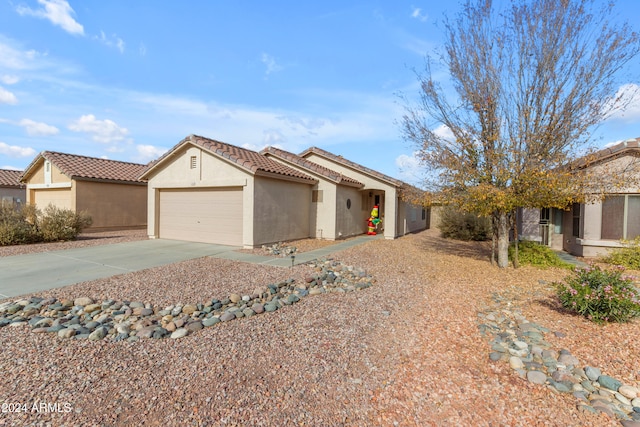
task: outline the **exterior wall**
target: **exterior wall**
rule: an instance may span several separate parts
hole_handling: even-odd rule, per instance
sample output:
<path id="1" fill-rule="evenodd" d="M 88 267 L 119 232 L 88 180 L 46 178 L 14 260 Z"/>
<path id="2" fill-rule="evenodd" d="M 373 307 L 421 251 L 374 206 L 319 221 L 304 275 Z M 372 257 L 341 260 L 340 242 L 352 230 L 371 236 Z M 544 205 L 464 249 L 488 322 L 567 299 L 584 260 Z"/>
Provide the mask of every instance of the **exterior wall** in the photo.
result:
<path id="1" fill-rule="evenodd" d="M 14 202 L 18 204 L 22 204 L 26 202 L 26 188 L 8 187 L 4 187 L 0 186 L 0 202 L 5 201 L 10 202 Z"/>
<path id="2" fill-rule="evenodd" d="M 519 208 L 517 222 L 519 239 L 524 240 L 540 242 L 542 241 L 540 225 L 540 209 L 534 208 Z"/>
<path id="3" fill-rule="evenodd" d="M 393 239 L 397 236 L 396 232 L 397 228 L 398 214 L 398 202 L 397 204 L 398 195 L 395 186 L 374 178 L 357 170 L 349 168 L 339 163 L 335 162 L 313 153 L 309 153 L 305 158 L 309 160 L 350 177 L 364 184 L 362 191 L 380 190 L 384 192 L 384 196 L 385 203 L 380 206 L 380 216 L 383 221 L 384 231 L 384 235 L 386 239 Z"/>
<path id="4" fill-rule="evenodd" d="M 366 232 L 367 227 L 366 219 L 363 214 L 361 191 L 356 188 L 345 186 L 337 186 L 337 194 L 335 206 L 336 218 L 336 239 L 362 234 Z M 349 200 L 349 206 L 346 204 Z"/>
<path id="5" fill-rule="evenodd" d="M 336 184 L 323 179 L 320 179 L 317 185 L 313 186 L 313 190 L 317 190 L 322 192 L 322 202 L 311 202 L 311 196 L 309 197 L 310 205 L 310 237 L 333 240 L 337 237 L 336 218 Z"/>
<path id="6" fill-rule="evenodd" d="M 239 186 L 244 187 L 243 194 L 243 245 L 248 246 L 253 246 L 253 208 L 254 204 L 253 197 L 253 177 L 246 172 L 228 163 L 197 147 L 188 145 L 164 160 L 163 165 L 148 179 L 147 216 L 147 231 L 150 238 L 158 237 L 158 203 L 159 197 L 157 193 L 159 188 L 179 188 L 226 187 Z M 196 167 L 192 169 L 191 160 L 192 155 L 196 158 Z"/>
<path id="7" fill-rule="evenodd" d="M 585 257 L 598 257 L 606 255 L 612 249 L 622 247 L 621 243 L 617 240 L 601 240 L 602 224 L 602 202 L 597 202 L 583 205 L 581 211 L 581 232 L 580 237 L 572 237 L 566 240 L 565 250 L 575 255 Z M 568 212 L 567 216 L 571 217 L 571 212 Z M 569 221 L 565 220 L 564 223 L 570 222 L 571 218 Z"/>
<path id="8" fill-rule="evenodd" d="M 93 223 L 86 231 L 94 231 L 112 229 L 145 228 L 147 221 L 147 185 L 141 185 L 86 181 L 76 181 L 76 212 L 86 211 L 92 217 Z"/>
<path id="9" fill-rule="evenodd" d="M 427 210 L 421 206 L 416 205 L 400 200 L 398 202 L 399 210 L 398 214 L 399 220 L 397 226 L 397 235 L 403 235 L 423 230 L 427 228 Z M 424 219 L 423 216 L 423 208 L 424 210 Z"/>
<path id="10" fill-rule="evenodd" d="M 255 188 L 253 194 L 255 201 L 253 216 L 254 224 L 253 245 L 258 246 L 264 244 L 300 239 L 309 237 L 309 227 L 311 191 L 312 185 L 277 179 L 255 176 L 254 181 Z"/>
<path id="11" fill-rule="evenodd" d="M 36 204 L 40 209 L 44 209 L 49 203 L 41 203 L 36 199 L 39 192 L 44 200 L 50 200 L 55 206 L 75 210 L 75 189 L 71 179 L 62 173 L 55 165 L 51 165 L 51 170 L 49 174 L 45 174 L 44 165 L 45 163 L 43 159 L 37 166 L 26 182 L 26 201 L 30 204 Z M 44 191 L 51 191 L 45 195 Z"/>

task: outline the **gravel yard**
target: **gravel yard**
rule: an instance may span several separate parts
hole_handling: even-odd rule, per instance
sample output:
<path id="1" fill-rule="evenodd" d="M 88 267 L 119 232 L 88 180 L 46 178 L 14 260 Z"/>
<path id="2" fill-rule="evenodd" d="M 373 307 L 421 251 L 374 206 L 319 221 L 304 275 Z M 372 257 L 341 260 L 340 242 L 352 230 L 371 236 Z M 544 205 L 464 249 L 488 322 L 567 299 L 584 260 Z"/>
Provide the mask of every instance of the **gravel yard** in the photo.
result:
<path id="1" fill-rule="evenodd" d="M 491 362 L 489 342 L 478 331 L 478 312 L 494 305 L 494 292 L 510 298 L 528 319 L 561 333 L 544 337 L 558 349 L 568 348 L 579 360 L 631 385 L 640 385 L 640 355 L 639 322 L 601 327 L 560 310 L 549 283 L 567 276 L 567 270 L 522 268 L 501 270 L 488 264 L 488 245 L 442 240 L 433 229 L 391 241 L 379 239 L 335 254 L 334 258 L 352 266 L 365 267 L 375 280 L 374 286 L 361 291 L 310 296 L 279 310 L 206 328 L 180 339 L 146 339 L 135 342 L 118 342 L 59 339 L 53 334 L 32 334 L 27 327 L 0 327 L 1 359 L 0 404 L 25 404 L 28 412 L 0 413 L 0 426 L 45 425 L 138 425 L 161 426 L 195 425 L 218 426 L 252 425 L 369 426 L 503 426 L 615 426 L 621 423 L 602 415 L 587 414 L 576 409 L 576 397 L 529 383 L 502 361 Z M 302 283 L 311 267 L 278 268 L 204 258 L 74 285 L 40 295 L 61 298 L 87 297 L 148 302 L 158 308 L 177 303 L 197 303 L 238 293 L 250 293 L 255 287 L 290 278 Z M 57 248 L 146 238 L 144 232 L 50 244 Z M 33 410 L 33 403 L 58 404 L 59 412 Z M 16 254 L 15 248 L 0 248 L 0 257 Z M 34 245 L 19 250 L 51 250 L 52 246 Z"/>

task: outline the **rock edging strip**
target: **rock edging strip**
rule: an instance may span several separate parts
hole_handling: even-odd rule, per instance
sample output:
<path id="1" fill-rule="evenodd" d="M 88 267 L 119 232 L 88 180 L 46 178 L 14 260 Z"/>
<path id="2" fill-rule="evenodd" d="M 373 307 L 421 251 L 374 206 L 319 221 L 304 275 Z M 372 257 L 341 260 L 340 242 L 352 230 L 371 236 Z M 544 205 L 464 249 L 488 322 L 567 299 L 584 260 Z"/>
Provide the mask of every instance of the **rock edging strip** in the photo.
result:
<path id="1" fill-rule="evenodd" d="M 534 384 L 545 385 L 551 392 L 572 394 L 577 400 L 577 408 L 581 411 L 595 414 L 604 413 L 614 419 L 618 419 L 624 427 L 640 427 L 640 388 L 625 384 L 619 380 L 603 374 L 599 368 L 587 366 L 581 367 L 579 360 L 566 349 L 555 350 L 545 339 L 545 334 L 552 333 L 548 328 L 529 321 L 524 317 L 518 309 L 511 306 L 509 299 L 496 294 L 493 299 L 497 305 L 478 314 L 479 320 L 478 327 L 482 335 L 490 337 L 491 350 L 488 357 L 493 362 L 505 361 L 524 379 Z M 560 332 L 552 332 L 558 336 L 562 336 Z"/>
<path id="2" fill-rule="evenodd" d="M 332 292 L 350 292 L 369 288 L 375 282 L 363 269 L 345 265 L 329 258 L 306 263 L 314 269 L 313 273 L 306 276 L 303 283 L 298 284 L 292 279 L 256 288 L 251 295 L 232 294 L 222 299 L 213 299 L 205 303 L 171 305 L 157 311 L 150 303 L 108 300 L 99 302 L 89 297 L 77 297 L 73 301 L 36 297 L 0 303 L 0 327 L 18 327 L 28 325 L 34 333 L 55 333 L 61 339 L 77 339 L 121 341 L 136 341 L 142 338 L 168 338 L 179 339 L 204 328 L 237 319 L 275 311 L 298 302 L 308 296 Z"/>

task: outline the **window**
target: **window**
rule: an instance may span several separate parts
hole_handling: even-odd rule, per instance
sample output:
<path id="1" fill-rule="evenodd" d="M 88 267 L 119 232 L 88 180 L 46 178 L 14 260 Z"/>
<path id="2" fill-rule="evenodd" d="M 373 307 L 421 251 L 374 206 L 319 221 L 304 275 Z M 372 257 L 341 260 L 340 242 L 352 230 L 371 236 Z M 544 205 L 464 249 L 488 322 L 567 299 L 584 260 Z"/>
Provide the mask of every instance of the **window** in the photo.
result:
<path id="1" fill-rule="evenodd" d="M 580 219 L 581 205 L 578 203 L 574 203 L 572 206 L 572 236 L 575 237 L 580 237 Z"/>
<path id="2" fill-rule="evenodd" d="M 190 169 L 196 169 L 197 167 L 197 157 L 195 156 L 191 156 L 190 159 Z"/>
<path id="3" fill-rule="evenodd" d="M 423 208 L 422 211 L 422 220 L 426 220 L 426 209 Z"/>
<path id="4" fill-rule="evenodd" d="M 602 216 L 601 239 L 609 240 L 632 239 L 640 235 L 640 195 L 618 195 L 616 196 L 606 196 L 602 203 Z"/>
<path id="5" fill-rule="evenodd" d="M 312 190 L 312 203 L 322 203 L 323 199 L 323 190 Z"/>

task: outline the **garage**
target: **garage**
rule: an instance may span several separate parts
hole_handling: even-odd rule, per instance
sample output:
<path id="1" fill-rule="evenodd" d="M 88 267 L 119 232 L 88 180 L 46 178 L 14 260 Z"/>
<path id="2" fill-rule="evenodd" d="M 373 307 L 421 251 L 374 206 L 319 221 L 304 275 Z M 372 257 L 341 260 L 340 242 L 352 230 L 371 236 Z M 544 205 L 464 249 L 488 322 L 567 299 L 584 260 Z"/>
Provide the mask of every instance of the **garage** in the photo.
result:
<path id="1" fill-rule="evenodd" d="M 160 238 L 181 240 L 237 246 L 242 246 L 243 211 L 242 206 L 242 187 L 226 187 L 222 188 L 174 189 L 159 189 L 159 209 L 158 218 L 159 224 L 158 233 Z"/>
<path id="2" fill-rule="evenodd" d="M 31 204 L 36 204 L 40 209 L 45 209 L 50 204 L 59 208 L 72 209 L 71 202 L 71 189 L 67 188 L 62 189 L 44 189 L 32 190 Z"/>

